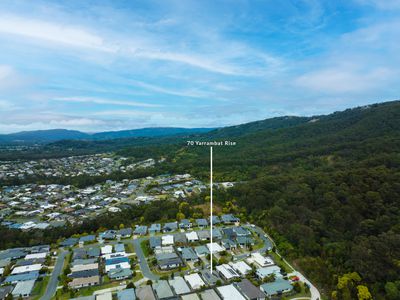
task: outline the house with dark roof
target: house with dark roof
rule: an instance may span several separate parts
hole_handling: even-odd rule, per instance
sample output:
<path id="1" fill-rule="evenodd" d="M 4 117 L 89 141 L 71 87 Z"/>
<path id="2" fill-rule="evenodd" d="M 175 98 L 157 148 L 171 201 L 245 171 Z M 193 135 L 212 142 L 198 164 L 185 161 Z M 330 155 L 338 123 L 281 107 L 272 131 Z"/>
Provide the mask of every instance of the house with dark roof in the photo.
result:
<path id="1" fill-rule="evenodd" d="M 253 238 L 246 236 L 238 236 L 236 239 L 236 240 L 240 247 L 249 247 L 250 245 L 253 246 L 255 245 L 255 242 Z"/>
<path id="2" fill-rule="evenodd" d="M 203 218 L 204 219 L 196 219 L 196 223 L 199 228 L 205 228 L 209 225 L 208 224 L 207 220 Z"/>
<path id="3" fill-rule="evenodd" d="M 226 238 L 234 240 L 236 238 L 236 234 L 232 228 L 223 228 L 222 230 L 223 234 Z"/>
<path id="4" fill-rule="evenodd" d="M 158 267 L 162 270 L 167 270 L 177 268 L 184 265 L 180 257 L 175 253 L 161 253 L 156 255 L 157 263 Z"/>
<path id="5" fill-rule="evenodd" d="M 289 292 L 293 290 L 293 286 L 291 285 L 289 281 L 285 280 L 286 279 L 277 278 L 275 281 L 262 284 L 260 288 L 263 292 L 267 294 L 268 297 L 273 297 L 271 296 L 280 295 Z"/>
<path id="6" fill-rule="evenodd" d="M 150 228 L 149 229 L 149 233 L 152 234 L 153 234 L 161 232 L 161 224 L 157 224 L 159 223 L 155 224 L 151 224 Z"/>
<path id="7" fill-rule="evenodd" d="M 221 221 L 225 224 L 229 224 L 238 223 L 240 220 L 232 214 L 225 214 L 221 216 Z"/>
<path id="8" fill-rule="evenodd" d="M 86 235 L 88 236 L 83 236 L 79 238 L 79 244 L 83 244 L 87 243 L 94 242 L 96 239 L 95 235 Z"/>
<path id="9" fill-rule="evenodd" d="M 179 224 L 179 228 L 184 229 L 190 229 L 192 226 L 192 224 L 189 219 L 182 219 Z"/>
<path id="10" fill-rule="evenodd" d="M 68 277 L 73 278 L 85 278 L 95 276 L 99 276 L 99 270 L 97 269 L 88 269 L 90 270 L 86 270 L 78 271 L 74 272 L 68 275 Z"/>
<path id="11" fill-rule="evenodd" d="M 183 247 L 185 248 L 181 248 L 181 250 L 180 250 L 182 258 L 186 261 L 198 261 L 199 259 L 199 258 L 196 253 L 192 248 L 188 247 Z"/>
<path id="12" fill-rule="evenodd" d="M 251 236 L 251 232 L 247 229 L 241 226 L 237 226 L 239 227 L 233 227 L 233 231 L 235 232 L 236 236 Z"/>
<path id="13" fill-rule="evenodd" d="M 78 238 L 69 238 L 65 240 L 60 243 L 61 246 L 64 247 L 71 247 L 75 246 L 78 242 Z"/>
<path id="14" fill-rule="evenodd" d="M 235 241 L 230 239 L 222 239 L 221 242 L 222 247 L 223 247 L 227 250 L 235 250 L 237 247 L 237 245 Z"/>
<path id="15" fill-rule="evenodd" d="M 208 230 L 199 230 L 201 231 L 197 231 L 197 234 L 200 241 L 203 241 L 210 240 L 211 234 L 210 236 L 210 231 Z"/>
<path id="16" fill-rule="evenodd" d="M 214 240 L 218 240 L 222 239 L 222 233 L 220 229 L 218 228 L 213 228 L 212 231 L 212 236 Z"/>
<path id="17" fill-rule="evenodd" d="M 132 277 L 133 273 L 131 269 L 125 268 L 115 268 L 107 272 L 108 277 L 113 280 L 122 280 L 127 279 Z"/>
<path id="18" fill-rule="evenodd" d="M 136 226 L 136 227 L 133 233 L 136 235 L 146 235 L 147 233 L 147 226 L 143 225 L 141 226 Z"/>
<path id="19" fill-rule="evenodd" d="M 162 244 L 161 243 L 161 237 L 155 236 L 153 236 L 149 238 L 149 242 L 150 248 L 154 250 L 154 249 L 161 248 Z"/>
<path id="20" fill-rule="evenodd" d="M 186 234 L 184 233 L 178 232 L 180 233 L 175 233 L 174 236 L 174 243 L 177 244 L 187 244 L 188 241 L 187 240 Z"/>
<path id="21" fill-rule="evenodd" d="M 108 240 L 112 240 L 116 238 L 117 232 L 118 231 L 112 230 L 108 230 L 104 232 L 99 234 L 99 236 L 101 239 Z"/>
<path id="22" fill-rule="evenodd" d="M 101 252 L 99 247 L 92 247 L 87 250 L 87 254 L 89 258 L 98 258 L 100 256 Z"/>
<path id="23" fill-rule="evenodd" d="M 117 237 L 123 238 L 127 238 L 131 237 L 133 232 L 132 228 L 122 228 L 124 229 L 120 229 L 117 234 Z"/>
<path id="24" fill-rule="evenodd" d="M 254 285 L 246 278 L 242 280 L 242 281 L 234 283 L 235 287 L 244 295 L 246 299 L 251 300 L 264 300 L 266 299 L 266 295 L 259 288 Z"/>
<path id="25" fill-rule="evenodd" d="M 211 219 L 210 222 L 210 224 L 212 219 L 212 221 L 213 225 L 217 225 L 221 223 L 221 221 L 219 217 L 218 216 L 214 216 L 214 214 Z"/>
<path id="26" fill-rule="evenodd" d="M 165 223 L 163 228 L 163 232 L 165 233 L 175 231 L 178 229 L 178 225 L 177 222 L 171 222 L 169 223 Z"/>

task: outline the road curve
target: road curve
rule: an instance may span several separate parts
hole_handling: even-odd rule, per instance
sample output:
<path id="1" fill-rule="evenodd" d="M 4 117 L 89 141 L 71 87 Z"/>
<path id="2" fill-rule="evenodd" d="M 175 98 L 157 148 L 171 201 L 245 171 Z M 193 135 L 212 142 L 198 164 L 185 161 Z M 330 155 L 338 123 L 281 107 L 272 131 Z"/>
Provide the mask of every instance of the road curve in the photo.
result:
<path id="1" fill-rule="evenodd" d="M 42 300 L 50 300 L 54 295 L 57 289 L 58 283 L 58 278 L 62 271 L 66 255 L 69 253 L 65 250 L 61 248 L 61 252 L 58 256 L 53 270 L 44 295 L 39 299 Z"/>

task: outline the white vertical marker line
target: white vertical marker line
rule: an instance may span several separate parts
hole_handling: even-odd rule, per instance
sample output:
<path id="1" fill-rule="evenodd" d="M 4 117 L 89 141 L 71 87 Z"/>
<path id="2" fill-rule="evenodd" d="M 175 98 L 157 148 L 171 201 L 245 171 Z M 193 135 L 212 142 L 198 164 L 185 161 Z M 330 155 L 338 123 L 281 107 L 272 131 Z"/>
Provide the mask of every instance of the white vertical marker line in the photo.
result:
<path id="1" fill-rule="evenodd" d="M 213 149 L 211 145 L 210 150 L 210 243 L 211 241 L 210 248 L 210 271 L 212 274 L 213 268 L 213 218 L 212 220 L 213 212 Z"/>

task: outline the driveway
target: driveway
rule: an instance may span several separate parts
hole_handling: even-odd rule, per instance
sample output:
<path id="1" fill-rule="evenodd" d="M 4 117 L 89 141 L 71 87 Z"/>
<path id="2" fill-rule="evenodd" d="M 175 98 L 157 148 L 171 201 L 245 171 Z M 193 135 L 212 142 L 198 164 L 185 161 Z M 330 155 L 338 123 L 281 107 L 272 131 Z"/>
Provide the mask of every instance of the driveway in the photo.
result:
<path id="1" fill-rule="evenodd" d="M 58 276 L 61 274 L 63 267 L 66 255 L 68 254 L 68 251 L 67 251 L 62 248 L 61 247 L 61 252 L 58 256 L 54 268 L 47 286 L 45 294 L 41 297 L 41 300 L 50 300 L 54 295 L 57 289 L 58 283 Z"/>

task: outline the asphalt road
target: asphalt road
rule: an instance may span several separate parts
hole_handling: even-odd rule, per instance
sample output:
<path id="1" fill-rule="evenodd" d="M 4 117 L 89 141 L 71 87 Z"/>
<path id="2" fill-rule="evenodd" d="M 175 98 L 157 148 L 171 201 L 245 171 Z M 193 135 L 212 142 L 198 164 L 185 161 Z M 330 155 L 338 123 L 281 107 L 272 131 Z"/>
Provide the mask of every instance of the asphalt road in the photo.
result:
<path id="1" fill-rule="evenodd" d="M 159 278 L 160 277 L 151 272 L 145 256 L 140 245 L 141 242 L 147 239 L 146 237 L 142 237 L 133 240 L 132 243 L 134 247 L 136 255 L 138 259 L 142 273 L 143 276 L 153 281 L 158 280 Z"/>
<path id="2" fill-rule="evenodd" d="M 40 300 L 50 300 L 54 295 L 57 289 L 58 283 L 58 277 L 61 273 L 63 268 L 65 258 L 68 253 L 69 252 L 62 249 L 61 248 L 61 252 L 58 256 L 54 268 L 47 286 L 45 294 L 42 296 Z"/>

